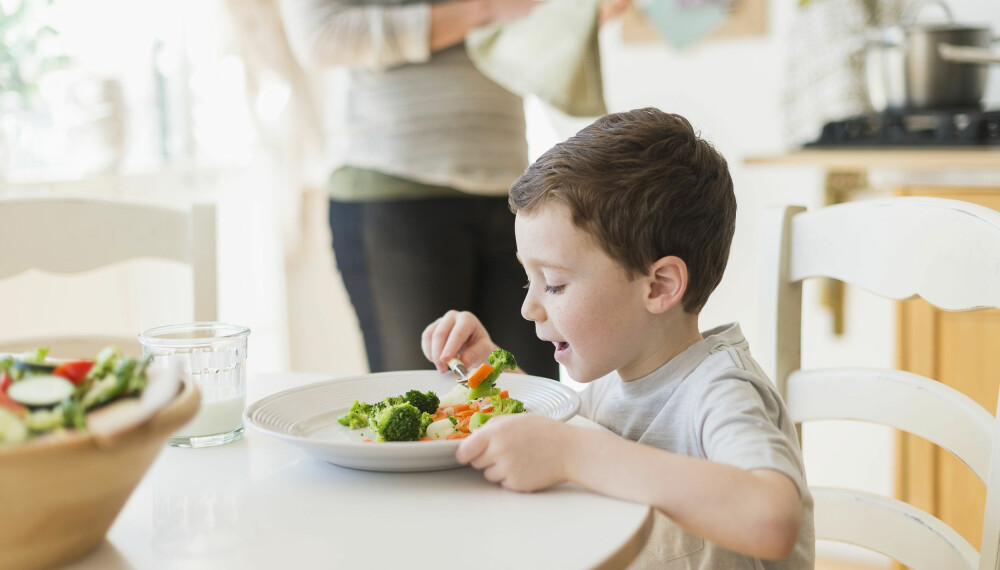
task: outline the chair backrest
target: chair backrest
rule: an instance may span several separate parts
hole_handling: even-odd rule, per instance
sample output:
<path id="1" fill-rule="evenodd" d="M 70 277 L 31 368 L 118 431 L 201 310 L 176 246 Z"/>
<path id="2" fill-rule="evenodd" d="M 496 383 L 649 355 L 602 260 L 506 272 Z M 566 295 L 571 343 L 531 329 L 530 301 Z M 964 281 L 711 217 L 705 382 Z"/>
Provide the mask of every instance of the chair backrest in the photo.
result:
<path id="1" fill-rule="evenodd" d="M 798 424 L 812 420 L 844 419 L 867 421 L 900 429 L 927 439 L 960 458 L 987 486 L 983 534 L 979 551 L 939 519 L 899 500 L 850 489 L 814 488 L 816 538 L 855 544 L 884 554 L 914 569 L 997 569 L 1000 534 L 1000 427 L 994 414 L 951 387 L 937 381 L 903 371 L 859 368 L 801 370 L 802 282 L 809 278 L 830 276 L 886 298 L 900 300 L 919 296 L 943 310 L 963 310 L 1000 306 L 1000 213 L 984 207 L 950 199 L 896 197 L 885 199 L 851 202 L 808 211 L 795 205 L 767 211 L 762 246 L 761 332 L 756 351 L 786 400 L 792 419 Z"/>
<path id="2" fill-rule="evenodd" d="M 174 261 L 191 266 L 193 278 L 193 316 L 196 321 L 217 320 L 216 231 L 215 206 L 211 204 L 194 204 L 190 208 L 182 209 L 137 202 L 88 197 L 41 196 L 37 197 L 0 197 L 0 242 L 4 250 L 0 258 L 0 280 L 13 277 L 32 269 L 65 274 L 85 272 L 125 261 L 144 258 Z M 0 341 L 0 352 L 18 352 L 40 346 L 49 346 L 53 355 L 72 357 L 92 355 L 109 343 L 121 344 L 130 353 L 138 353 L 138 342 L 133 333 L 127 336 L 63 335 L 54 330 L 49 336 Z"/>

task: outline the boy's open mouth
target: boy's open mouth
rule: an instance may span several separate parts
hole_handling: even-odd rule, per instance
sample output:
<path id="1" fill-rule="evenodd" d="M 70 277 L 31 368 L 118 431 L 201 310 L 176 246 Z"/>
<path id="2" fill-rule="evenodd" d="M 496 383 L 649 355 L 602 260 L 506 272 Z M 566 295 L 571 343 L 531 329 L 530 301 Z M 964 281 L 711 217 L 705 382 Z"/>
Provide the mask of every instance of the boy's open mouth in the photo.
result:
<path id="1" fill-rule="evenodd" d="M 554 341 L 553 343 L 555 346 L 555 358 L 558 360 L 560 356 L 564 355 L 568 351 L 569 347 L 569 343 L 564 341 Z"/>

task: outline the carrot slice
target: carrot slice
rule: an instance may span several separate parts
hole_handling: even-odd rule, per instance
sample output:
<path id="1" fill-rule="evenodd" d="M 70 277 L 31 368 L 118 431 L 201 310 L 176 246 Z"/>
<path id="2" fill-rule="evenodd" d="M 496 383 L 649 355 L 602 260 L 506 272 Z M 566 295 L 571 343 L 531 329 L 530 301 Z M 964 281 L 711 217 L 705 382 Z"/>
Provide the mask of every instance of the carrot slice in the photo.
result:
<path id="1" fill-rule="evenodd" d="M 461 412 L 462 412 L 466 411 L 470 409 L 470 405 L 468 404 L 457 404 L 453 406 L 453 413 L 456 415 Z"/>
<path id="2" fill-rule="evenodd" d="M 495 368 L 487 363 L 483 363 L 472 376 L 470 376 L 467 382 L 470 388 L 475 388 L 479 386 L 485 378 L 489 376 Z"/>
<path id="3" fill-rule="evenodd" d="M 508 398 L 509 396 L 509 392 L 508 390 L 504 390 L 500 393 L 499 397 L 502 398 Z"/>
<path id="4" fill-rule="evenodd" d="M 456 433 L 449 434 L 449 435 L 445 438 L 450 440 L 453 439 L 460 439 L 468 437 L 471 434 L 467 432 L 458 432 Z"/>

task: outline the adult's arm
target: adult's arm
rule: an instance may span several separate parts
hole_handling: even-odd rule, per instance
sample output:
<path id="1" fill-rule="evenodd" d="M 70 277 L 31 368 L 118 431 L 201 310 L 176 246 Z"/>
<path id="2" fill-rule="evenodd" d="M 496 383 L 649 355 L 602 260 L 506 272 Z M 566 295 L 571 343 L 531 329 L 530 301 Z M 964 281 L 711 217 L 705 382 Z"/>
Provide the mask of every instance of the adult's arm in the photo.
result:
<path id="1" fill-rule="evenodd" d="M 434 4 L 420 3 L 398 6 L 358 5 L 342 0 L 281 0 L 282 15 L 289 42 L 300 61 L 310 67 L 346 66 L 379 69 L 407 63 L 426 63 L 432 53 L 461 42 L 469 31 L 490 22 L 524 15 L 535 5 L 534 0 L 461 0 Z"/>

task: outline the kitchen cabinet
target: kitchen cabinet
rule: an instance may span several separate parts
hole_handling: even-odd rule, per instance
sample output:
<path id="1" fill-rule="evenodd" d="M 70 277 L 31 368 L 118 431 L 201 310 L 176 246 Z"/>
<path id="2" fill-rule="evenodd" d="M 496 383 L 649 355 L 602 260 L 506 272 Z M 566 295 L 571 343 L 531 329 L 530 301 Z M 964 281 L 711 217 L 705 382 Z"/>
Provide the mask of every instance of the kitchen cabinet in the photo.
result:
<path id="1" fill-rule="evenodd" d="M 897 339 L 895 360 L 899 368 L 937 379 L 963 392 L 991 412 L 995 414 L 1000 387 L 1000 311 L 992 309 L 964 312 L 948 312 L 937 309 L 922 299 L 913 299 L 897 303 L 896 322 Z M 888 195 L 945 197 L 976 203 L 1000 211 L 1000 148 L 988 147 L 953 149 L 889 149 L 811 150 L 746 159 L 746 164 L 787 166 L 808 165 L 825 168 L 827 202 L 851 200 L 853 191 L 866 187 L 869 169 L 888 169 L 911 173 L 918 171 L 937 171 L 950 174 L 976 173 L 997 171 L 996 184 L 982 183 L 982 176 L 977 184 L 894 182 L 893 187 L 881 189 Z M 961 462 L 925 440 L 900 434 L 896 437 L 895 490 L 898 497 L 921 507 L 954 527 L 975 547 L 979 548 L 986 487 Z M 825 295 L 833 311 L 839 312 L 840 284 L 832 283 Z M 835 327 L 843 325 L 843 321 L 834 316 Z"/>

